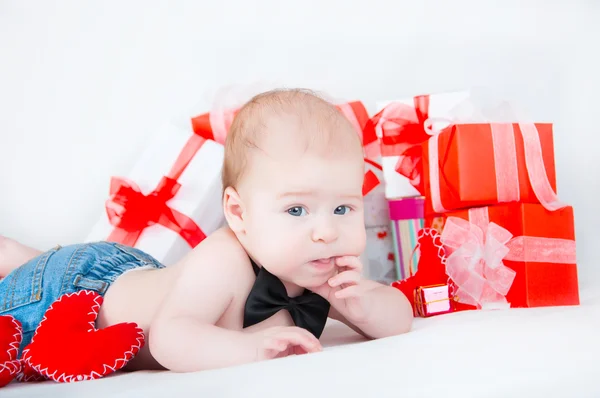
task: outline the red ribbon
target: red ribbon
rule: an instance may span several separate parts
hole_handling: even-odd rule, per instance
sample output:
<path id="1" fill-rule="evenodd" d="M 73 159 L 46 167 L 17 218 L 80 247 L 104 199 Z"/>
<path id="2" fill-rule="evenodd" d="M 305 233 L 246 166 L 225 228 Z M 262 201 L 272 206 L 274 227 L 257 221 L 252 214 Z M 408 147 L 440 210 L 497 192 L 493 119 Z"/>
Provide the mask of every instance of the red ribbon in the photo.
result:
<path id="1" fill-rule="evenodd" d="M 378 159 L 381 154 L 377 136 L 375 126 L 368 117 L 368 113 L 360 100 L 348 103 L 340 104 L 336 106 L 352 124 L 361 137 L 364 154 L 364 161 L 379 170 L 382 170 L 382 166 L 372 159 Z M 373 171 L 369 170 L 364 175 L 362 194 L 365 196 L 378 186 L 382 182 Z"/>
<path id="2" fill-rule="evenodd" d="M 239 112 L 239 108 L 231 108 L 221 111 L 215 111 L 199 115 L 191 119 L 192 130 L 197 134 L 207 139 L 212 140 L 221 144 L 224 145 L 227 134 L 235 116 Z"/>
<path id="3" fill-rule="evenodd" d="M 375 127 L 368 118 L 368 114 L 362 102 L 357 101 L 336 105 L 337 109 L 348 119 L 362 137 L 362 141 L 365 152 L 365 156 L 364 160 L 376 168 L 382 171 L 382 166 L 370 159 L 380 155 L 377 143 L 378 139 L 376 132 Z M 207 139 L 214 140 L 224 145 L 224 139 L 234 117 L 238 110 L 232 108 L 220 113 L 213 112 L 202 114 L 192 118 L 192 128 L 195 133 L 203 136 Z M 362 193 L 366 195 L 379 185 L 380 181 L 376 174 L 372 171 L 366 171 L 364 178 Z"/>
<path id="4" fill-rule="evenodd" d="M 374 172 L 369 170 L 365 173 L 362 190 L 362 195 L 365 196 L 374 189 L 380 184 L 380 180 Z M 367 163 L 380 170 L 382 170 L 382 166 L 375 162 L 366 158 L 363 160 Z"/>
<path id="5" fill-rule="evenodd" d="M 428 118 L 429 108 L 429 95 L 414 96 L 414 107 L 395 102 L 390 104 L 368 121 L 368 129 L 375 131 L 378 126 L 382 129 L 381 150 L 382 156 L 399 156 L 400 158 L 395 168 L 398 173 L 408 178 L 411 183 L 420 193 L 424 195 L 424 185 L 421 177 L 422 173 L 422 151 L 421 144 L 429 139 L 430 135 L 426 132 L 424 124 Z"/>
<path id="6" fill-rule="evenodd" d="M 372 153 L 375 147 L 379 141 L 373 124 L 368 120 L 363 129 L 363 133 L 362 137 L 363 141 L 363 148 L 365 148 L 365 156 L 364 161 L 379 170 L 383 170 L 382 166 L 368 157 L 372 155 L 378 157 L 380 154 L 379 150 Z M 363 185 L 363 196 L 365 196 L 379 185 L 381 181 L 373 171 L 369 170 L 365 174 Z"/>
<path id="7" fill-rule="evenodd" d="M 205 234 L 193 220 L 184 214 L 168 206 L 167 202 L 176 195 L 181 186 L 177 181 L 197 152 L 207 139 L 196 134 L 191 136 L 182 150 L 168 175 L 163 177 L 156 188 L 150 193 L 146 195 L 142 193 L 138 185 L 128 179 L 117 177 L 111 178 L 110 196 L 105 205 L 110 224 L 115 227 L 109 236 L 107 240 L 130 246 L 134 246 L 145 228 L 157 224 L 163 225 L 177 233 L 193 248 L 206 238 Z"/>

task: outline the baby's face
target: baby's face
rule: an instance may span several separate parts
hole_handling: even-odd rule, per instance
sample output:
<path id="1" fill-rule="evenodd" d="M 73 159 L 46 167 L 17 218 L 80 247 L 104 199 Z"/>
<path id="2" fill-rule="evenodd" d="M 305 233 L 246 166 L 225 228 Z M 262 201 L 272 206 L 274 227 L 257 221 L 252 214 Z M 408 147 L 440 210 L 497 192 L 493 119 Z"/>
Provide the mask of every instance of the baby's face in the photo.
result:
<path id="1" fill-rule="evenodd" d="M 247 248 L 261 265 L 280 278 L 306 288 L 321 285 L 336 273 L 335 256 L 359 256 L 364 250 L 366 237 L 364 225 L 362 189 L 364 170 L 361 150 L 327 152 L 307 151 L 296 143 L 284 139 L 267 144 L 253 156 L 247 174 L 239 191 L 245 207 L 244 216 Z"/>

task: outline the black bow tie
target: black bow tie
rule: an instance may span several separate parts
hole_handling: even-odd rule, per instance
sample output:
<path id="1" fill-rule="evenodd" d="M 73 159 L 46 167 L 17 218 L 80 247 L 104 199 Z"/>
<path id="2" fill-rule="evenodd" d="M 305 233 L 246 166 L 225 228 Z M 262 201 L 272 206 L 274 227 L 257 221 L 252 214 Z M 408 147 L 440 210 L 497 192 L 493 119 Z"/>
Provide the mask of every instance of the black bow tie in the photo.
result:
<path id="1" fill-rule="evenodd" d="M 254 325 L 272 316 L 284 308 L 289 312 L 296 326 L 306 329 L 319 339 L 324 327 L 329 313 L 330 305 L 328 301 L 316 293 L 306 290 L 301 296 L 290 298 L 282 282 L 275 276 L 263 268 L 259 268 L 253 263 L 257 277 L 245 304 L 244 313 L 244 328 Z"/>

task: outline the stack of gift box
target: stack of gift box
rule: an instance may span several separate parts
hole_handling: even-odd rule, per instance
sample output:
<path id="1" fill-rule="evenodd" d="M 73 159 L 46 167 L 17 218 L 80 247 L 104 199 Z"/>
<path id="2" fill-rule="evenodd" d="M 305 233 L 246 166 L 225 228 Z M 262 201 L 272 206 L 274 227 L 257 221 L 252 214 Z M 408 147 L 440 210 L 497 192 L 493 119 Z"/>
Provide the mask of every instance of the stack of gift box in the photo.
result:
<path id="1" fill-rule="evenodd" d="M 413 304 L 416 315 L 427 316 L 468 309 L 488 309 L 579 304 L 573 209 L 557 198 L 552 124 L 523 122 L 507 117 L 505 103 L 501 108 L 504 114 L 496 119 L 492 108 L 483 110 L 469 96 L 468 91 L 421 96 L 382 104 L 381 109 L 372 119 L 378 130 L 382 148 L 384 180 L 396 246 L 396 265 L 398 280 L 392 284 L 404 292 Z"/>
<path id="2" fill-rule="evenodd" d="M 337 108 L 348 118 L 363 141 L 365 168 L 363 191 L 365 203 L 366 250 L 362 257 L 366 277 L 394 286 L 403 291 L 413 304 L 416 315 L 429 316 L 458 310 L 579 304 L 573 214 L 573 209 L 557 199 L 552 125 L 547 123 L 524 123 L 517 120 L 493 120 L 493 112 L 479 108 L 468 91 L 421 96 L 377 104 L 379 111 L 371 118 L 361 101 L 337 104 Z M 170 125 L 158 131 L 126 178 L 113 177 L 103 214 L 88 237 L 88 241 L 109 240 L 140 248 L 168 266 L 182 258 L 206 237 L 225 224 L 221 203 L 221 169 L 224 143 L 237 107 L 193 116 L 181 125 Z"/>

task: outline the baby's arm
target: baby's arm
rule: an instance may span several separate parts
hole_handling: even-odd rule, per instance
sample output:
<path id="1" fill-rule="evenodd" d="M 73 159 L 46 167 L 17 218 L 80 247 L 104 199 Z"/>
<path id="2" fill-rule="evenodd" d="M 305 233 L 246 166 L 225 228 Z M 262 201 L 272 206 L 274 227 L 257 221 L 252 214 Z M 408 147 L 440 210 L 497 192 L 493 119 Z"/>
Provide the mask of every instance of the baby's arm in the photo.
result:
<path id="1" fill-rule="evenodd" d="M 359 320 L 351 322 L 334 307 L 331 307 L 330 316 L 346 324 L 354 330 L 368 338 L 379 338 L 391 336 L 409 332 L 412 326 L 413 316 L 413 311 L 409 301 L 402 292 L 395 288 L 369 280 L 363 282 L 367 287 L 364 298 L 368 304 L 369 311 L 364 320 Z"/>
<path id="2" fill-rule="evenodd" d="M 210 236 L 177 266 L 182 268 L 179 276 L 151 324 L 149 335 L 149 346 L 151 354 L 161 365 L 170 370 L 180 372 L 191 372 L 224 367 L 268 359 L 300 352 L 313 352 L 320 351 L 321 347 L 317 339 L 306 330 L 296 327 L 272 327 L 252 333 L 226 329 L 216 325 L 234 298 L 234 293 L 240 286 L 235 283 L 243 278 L 244 267 L 251 268 L 247 255 L 238 244 L 221 231 Z"/>
<path id="3" fill-rule="evenodd" d="M 362 264 L 359 258 L 354 256 L 344 256 L 335 259 L 340 271 L 323 286 L 318 287 L 316 292 L 326 297 L 331 304 L 330 316 L 343 322 L 367 337 L 374 338 L 386 337 L 403 333 L 410 331 L 412 325 L 413 315 L 411 304 L 401 291 L 395 288 L 364 278 L 362 274 Z"/>
<path id="4" fill-rule="evenodd" d="M 150 328 L 149 345 L 151 354 L 162 366 L 174 371 L 189 372 L 251 362 L 256 359 L 256 348 L 250 344 L 248 335 L 238 331 L 228 330 L 215 325 L 225 311 L 232 300 L 236 277 L 235 272 L 236 261 L 240 261 L 239 251 L 222 236 L 213 235 L 200 245 L 177 266 L 183 267 L 179 278 L 174 283 L 162 307 L 156 316 Z"/>

